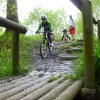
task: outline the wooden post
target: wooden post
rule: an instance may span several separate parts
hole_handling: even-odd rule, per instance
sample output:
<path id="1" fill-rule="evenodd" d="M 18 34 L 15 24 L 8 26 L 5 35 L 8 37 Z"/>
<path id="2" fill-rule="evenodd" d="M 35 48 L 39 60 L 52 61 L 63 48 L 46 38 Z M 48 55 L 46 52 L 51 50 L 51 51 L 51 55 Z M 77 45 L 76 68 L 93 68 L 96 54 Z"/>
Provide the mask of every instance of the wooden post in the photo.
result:
<path id="1" fill-rule="evenodd" d="M 87 0 L 82 0 L 82 7 L 83 21 L 83 26 L 84 32 L 83 36 L 84 38 L 84 48 L 85 60 L 84 64 L 85 62 L 84 71 L 84 87 L 88 88 L 89 89 L 94 89 L 95 87 L 95 70 L 93 58 L 93 22 L 92 9 L 92 5 L 91 1 Z"/>
<path id="2" fill-rule="evenodd" d="M 19 70 L 20 65 L 19 64 L 19 33 L 15 32 L 13 32 L 12 37 L 12 74 L 14 75 L 18 75 L 20 71 Z"/>
<path id="3" fill-rule="evenodd" d="M 4 18 L 2 17 L 0 17 L 0 26 L 7 28 L 11 30 L 13 30 L 12 35 L 12 71 L 13 75 L 17 75 L 19 72 L 19 66 L 20 68 L 19 61 L 19 33 L 21 33 L 25 34 L 27 31 L 28 30 L 24 27 L 15 22 L 12 21 Z"/>
<path id="4" fill-rule="evenodd" d="M 98 39 L 100 43 L 100 20 L 98 20 Z"/>

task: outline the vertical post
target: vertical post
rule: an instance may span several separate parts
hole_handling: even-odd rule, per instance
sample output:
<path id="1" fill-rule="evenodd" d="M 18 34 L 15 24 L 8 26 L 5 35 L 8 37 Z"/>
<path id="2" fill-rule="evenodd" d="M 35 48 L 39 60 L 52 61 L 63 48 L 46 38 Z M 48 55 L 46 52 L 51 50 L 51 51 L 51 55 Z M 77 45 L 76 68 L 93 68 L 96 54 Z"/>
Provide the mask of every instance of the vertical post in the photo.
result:
<path id="1" fill-rule="evenodd" d="M 19 33 L 15 32 L 13 32 L 12 37 L 12 71 L 13 75 L 17 75 L 19 72 Z"/>
<path id="2" fill-rule="evenodd" d="M 98 20 L 98 39 L 100 43 L 100 20 Z"/>
<path id="3" fill-rule="evenodd" d="M 92 6 L 91 1 L 87 0 L 82 0 L 82 9 L 83 19 L 83 23 L 84 35 L 83 33 L 84 41 L 84 48 L 85 60 L 84 65 L 85 63 L 84 70 L 84 87 L 88 88 L 89 89 L 94 89 L 95 85 L 95 70 L 93 58 L 93 21 L 92 10 Z"/>

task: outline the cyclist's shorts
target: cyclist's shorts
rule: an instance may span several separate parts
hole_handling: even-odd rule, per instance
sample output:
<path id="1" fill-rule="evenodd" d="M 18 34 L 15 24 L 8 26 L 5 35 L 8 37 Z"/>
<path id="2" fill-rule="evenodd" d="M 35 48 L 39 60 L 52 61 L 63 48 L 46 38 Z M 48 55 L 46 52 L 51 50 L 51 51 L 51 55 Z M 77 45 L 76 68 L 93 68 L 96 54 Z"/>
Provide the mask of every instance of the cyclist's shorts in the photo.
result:
<path id="1" fill-rule="evenodd" d="M 70 27 L 70 30 L 69 31 L 71 35 L 74 35 L 75 33 L 75 28 L 74 27 Z"/>

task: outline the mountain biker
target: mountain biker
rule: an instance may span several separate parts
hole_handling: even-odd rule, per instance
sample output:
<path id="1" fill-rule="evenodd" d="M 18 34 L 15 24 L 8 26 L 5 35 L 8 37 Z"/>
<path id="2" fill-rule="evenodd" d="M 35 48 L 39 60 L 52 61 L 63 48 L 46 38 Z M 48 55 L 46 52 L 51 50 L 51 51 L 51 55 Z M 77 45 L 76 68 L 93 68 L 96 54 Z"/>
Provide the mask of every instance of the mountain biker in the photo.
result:
<path id="1" fill-rule="evenodd" d="M 64 29 L 63 31 L 63 35 L 61 41 L 64 39 L 64 40 L 68 41 L 68 38 L 70 41 L 70 38 L 68 34 L 67 33 L 67 29 Z"/>
<path id="2" fill-rule="evenodd" d="M 36 32 L 37 33 L 39 33 L 40 29 L 43 28 L 43 34 L 45 38 L 47 33 L 48 40 L 49 38 L 50 46 L 54 46 L 51 38 L 52 33 L 50 32 L 52 32 L 51 28 L 51 24 L 47 21 L 47 17 L 45 16 L 41 16 L 41 19 L 42 21 L 39 26 Z"/>

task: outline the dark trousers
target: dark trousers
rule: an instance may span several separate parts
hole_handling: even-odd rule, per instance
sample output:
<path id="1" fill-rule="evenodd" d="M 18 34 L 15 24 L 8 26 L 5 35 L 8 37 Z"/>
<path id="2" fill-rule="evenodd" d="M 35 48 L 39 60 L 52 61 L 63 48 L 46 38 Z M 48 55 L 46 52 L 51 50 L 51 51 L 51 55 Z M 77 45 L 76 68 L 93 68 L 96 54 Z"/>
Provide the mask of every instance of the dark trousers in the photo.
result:
<path id="1" fill-rule="evenodd" d="M 43 34 L 46 39 L 46 34 L 48 38 L 50 43 L 52 43 L 51 36 L 51 32 L 46 32 Z"/>

